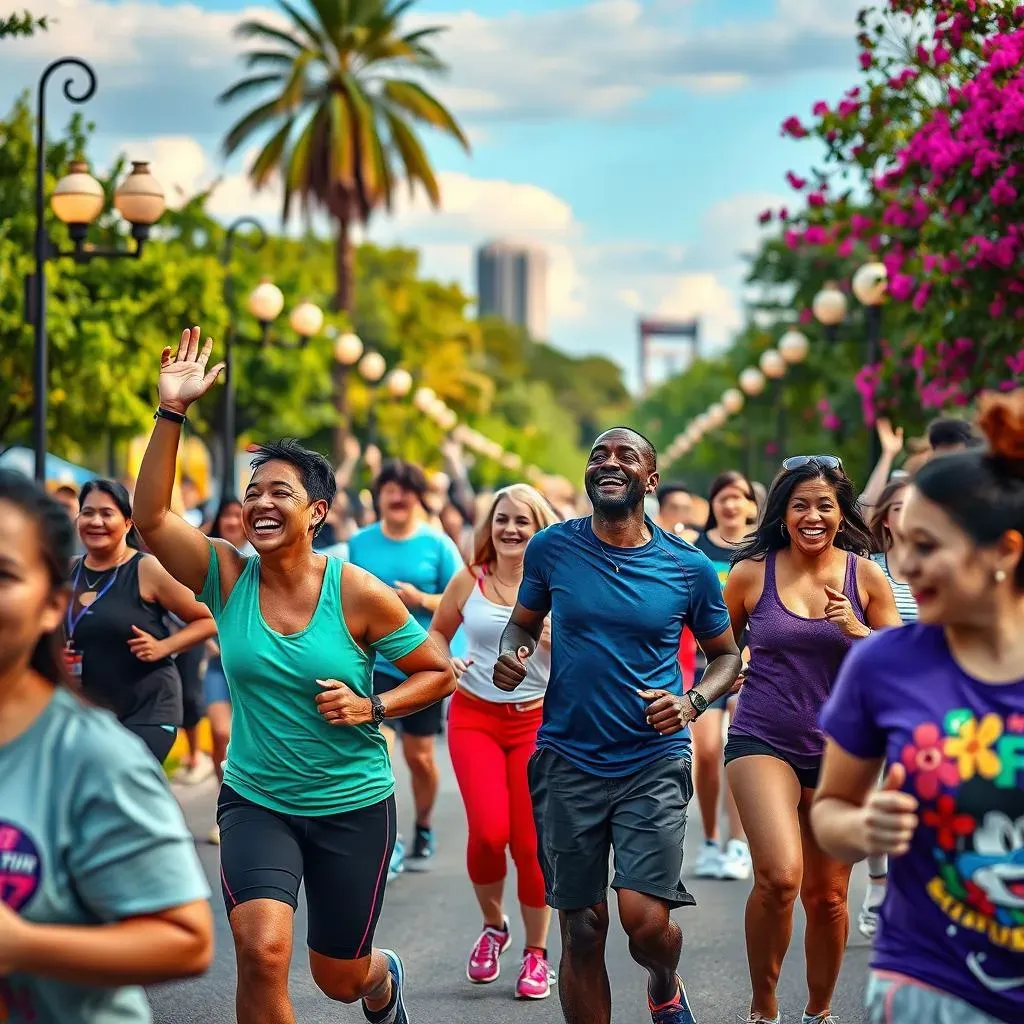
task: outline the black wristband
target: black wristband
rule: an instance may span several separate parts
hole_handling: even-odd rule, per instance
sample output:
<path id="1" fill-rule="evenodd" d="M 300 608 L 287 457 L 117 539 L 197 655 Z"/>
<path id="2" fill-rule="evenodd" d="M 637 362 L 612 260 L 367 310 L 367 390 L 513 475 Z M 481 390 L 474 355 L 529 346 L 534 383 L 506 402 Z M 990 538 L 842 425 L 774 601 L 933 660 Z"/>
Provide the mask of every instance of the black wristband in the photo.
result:
<path id="1" fill-rule="evenodd" d="M 704 696 L 694 689 L 687 691 L 687 696 L 696 713 L 694 717 L 695 719 L 705 712 L 709 708 L 709 703 Z"/>
<path id="2" fill-rule="evenodd" d="M 184 424 L 187 418 L 185 415 L 177 413 L 159 406 L 154 415 L 154 420 L 161 418 L 180 425 Z"/>

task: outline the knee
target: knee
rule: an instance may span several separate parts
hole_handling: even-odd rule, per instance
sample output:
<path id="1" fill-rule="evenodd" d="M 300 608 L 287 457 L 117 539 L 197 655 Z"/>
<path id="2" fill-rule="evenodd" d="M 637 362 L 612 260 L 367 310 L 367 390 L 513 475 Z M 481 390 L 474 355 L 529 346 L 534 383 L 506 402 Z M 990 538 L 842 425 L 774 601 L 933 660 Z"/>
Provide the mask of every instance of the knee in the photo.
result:
<path id="1" fill-rule="evenodd" d="M 330 999 L 347 1004 L 355 1003 L 366 995 L 370 961 L 369 957 L 356 961 L 334 961 L 328 969 L 311 965 L 312 976 L 319 989 Z"/>
<path id="2" fill-rule="evenodd" d="M 222 727 L 211 727 L 211 740 L 214 751 L 226 751 L 230 737 L 230 729 Z"/>
<path id="3" fill-rule="evenodd" d="M 754 891 L 763 901 L 772 903 L 782 907 L 792 907 L 800 891 L 800 870 L 792 865 L 781 864 L 762 867 L 758 867 L 755 871 Z"/>
<path id="4" fill-rule="evenodd" d="M 239 974 L 246 984 L 255 985 L 275 984 L 288 977 L 291 958 L 291 935 L 269 930 L 247 929 L 242 931 L 236 931 L 234 935 Z"/>
<path id="5" fill-rule="evenodd" d="M 834 885 L 828 886 L 809 886 L 804 888 L 801 893 L 801 900 L 808 918 L 817 921 L 838 921 L 844 919 L 848 913 L 848 894 L 845 889 Z"/>
<path id="6" fill-rule="evenodd" d="M 608 923 L 607 912 L 602 913 L 594 908 L 567 912 L 564 919 L 563 930 L 563 952 L 570 958 L 577 961 L 585 961 L 602 954 L 608 931 Z"/>
<path id="7" fill-rule="evenodd" d="M 422 776 L 432 774 L 437 770 L 433 748 L 418 745 L 414 747 L 406 747 L 404 751 L 405 760 L 411 773 Z"/>
<path id="8" fill-rule="evenodd" d="M 507 830 L 503 829 L 499 822 L 484 823 L 471 830 L 469 840 L 470 854 L 491 860 L 500 858 L 504 860 L 509 844 L 509 836 Z"/>

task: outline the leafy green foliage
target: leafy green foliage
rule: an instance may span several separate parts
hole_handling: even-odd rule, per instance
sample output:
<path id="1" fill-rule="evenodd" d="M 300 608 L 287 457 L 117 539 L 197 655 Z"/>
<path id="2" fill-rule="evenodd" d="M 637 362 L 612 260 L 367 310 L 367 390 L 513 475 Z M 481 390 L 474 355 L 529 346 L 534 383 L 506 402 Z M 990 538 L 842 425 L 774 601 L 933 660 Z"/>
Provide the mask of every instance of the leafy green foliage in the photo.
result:
<path id="1" fill-rule="evenodd" d="M 48 27 L 48 17 L 37 18 L 26 10 L 21 13 L 14 13 L 4 16 L 0 16 L 0 39 L 8 37 L 30 37 L 38 31 L 46 31 Z"/>

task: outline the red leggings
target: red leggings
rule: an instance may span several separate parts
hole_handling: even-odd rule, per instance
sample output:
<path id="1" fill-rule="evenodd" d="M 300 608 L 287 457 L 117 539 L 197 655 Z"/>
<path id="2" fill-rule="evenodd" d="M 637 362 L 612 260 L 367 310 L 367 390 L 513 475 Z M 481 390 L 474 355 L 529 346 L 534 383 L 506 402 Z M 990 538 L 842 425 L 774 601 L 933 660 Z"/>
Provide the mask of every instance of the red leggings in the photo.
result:
<path id="1" fill-rule="evenodd" d="M 481 701 L 457 691 L 451 700 L 448 747 L 468 818 L 468 874 L 475 885 L 489 885 L 504 880 L 507 872 L 506 849 L 510 849 L 517 873 L 519 903 L 536 909 L 546 905 L 544 881 L 538 861 L 536 833 L 527 776 L 527 763 L 535 748 L 537 733 L 542 721 L 542 708 L 520 713 L 515 706 Z"/>

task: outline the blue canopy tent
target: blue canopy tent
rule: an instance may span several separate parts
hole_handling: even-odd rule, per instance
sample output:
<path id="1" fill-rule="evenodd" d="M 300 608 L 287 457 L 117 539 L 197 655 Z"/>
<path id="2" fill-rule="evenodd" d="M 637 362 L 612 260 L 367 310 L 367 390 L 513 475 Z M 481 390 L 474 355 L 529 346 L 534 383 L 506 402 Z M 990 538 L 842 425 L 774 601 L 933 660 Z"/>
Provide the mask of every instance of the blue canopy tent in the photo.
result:
<path id="1" fill-rule="evenodd" d="M 46 455 L 46 479 L 50 483 L 72 482 L 79 488 L 98 475 L 95 472 L 67 461 L 51 454 Z M 0 453 L 0 467 L 16 470 L 30 477 L 34 475 L 34 452 L 30 449 L 22 447 L 11 447 Z"/>

